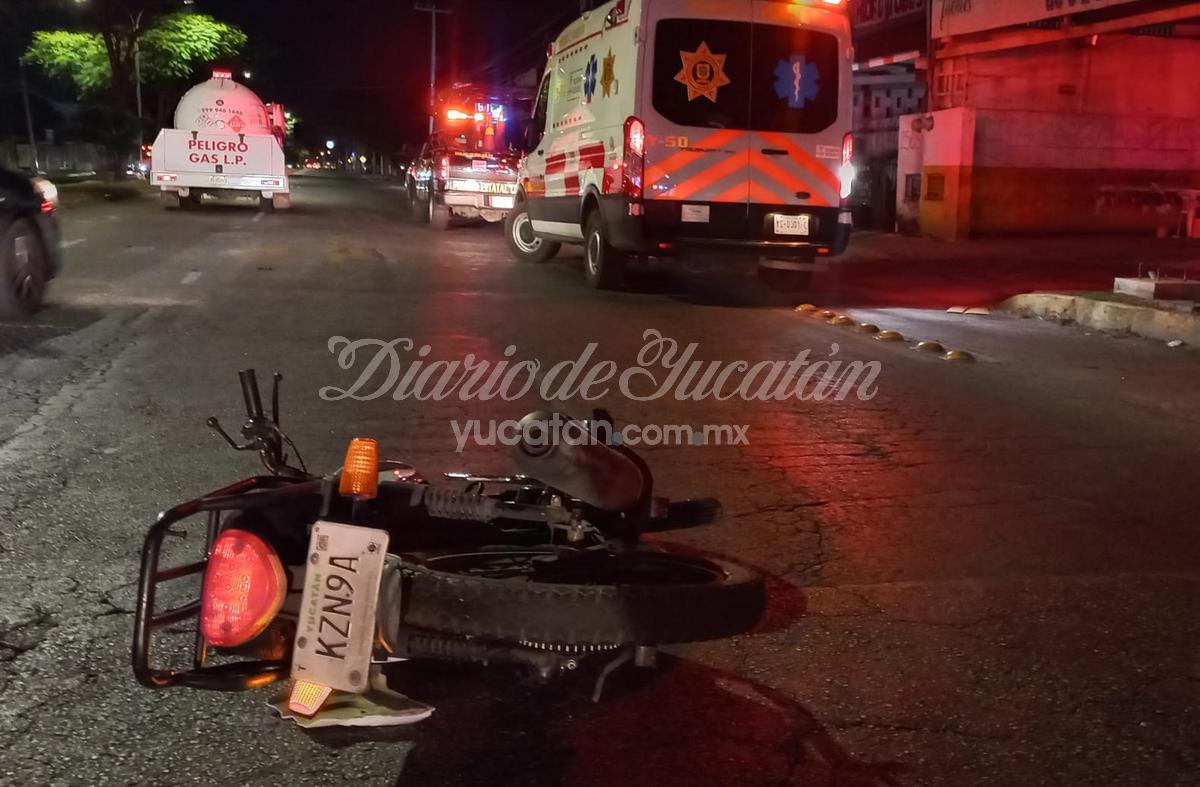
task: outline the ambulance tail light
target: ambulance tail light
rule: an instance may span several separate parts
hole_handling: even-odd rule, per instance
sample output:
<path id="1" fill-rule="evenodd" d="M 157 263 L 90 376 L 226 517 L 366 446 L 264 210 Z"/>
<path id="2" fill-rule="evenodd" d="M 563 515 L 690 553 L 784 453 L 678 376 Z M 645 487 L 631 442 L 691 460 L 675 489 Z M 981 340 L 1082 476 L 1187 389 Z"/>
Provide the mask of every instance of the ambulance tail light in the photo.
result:
<path id="1" fill-rule="evenodd" d="M 644 191 L 645 147 L 645 124 L 636 117 L 629 117 L 625 123 L 624 132 L 623 189 L 625 196 L 630 199 L 639 200 L 643 197 Z"/>
<path id="2" fill-rule="evenodd" d="M 448 180 L 450 176 L 450 160 L 449 156 L 443 156 L 440 161 L 439 168 L 439 177 L 443 180 Z"/>
<path id="3" fill-rule="evenodd" d="M 838 171 L 840 183 L 840 196 L 844 208 L 852 193 L 854 181 L 856 176 L 856 169 L 853 162 L 854 158 L 854 139 L 852 133 L 847 133 L 844 138 L 842 149 L 842 161 Z"/>

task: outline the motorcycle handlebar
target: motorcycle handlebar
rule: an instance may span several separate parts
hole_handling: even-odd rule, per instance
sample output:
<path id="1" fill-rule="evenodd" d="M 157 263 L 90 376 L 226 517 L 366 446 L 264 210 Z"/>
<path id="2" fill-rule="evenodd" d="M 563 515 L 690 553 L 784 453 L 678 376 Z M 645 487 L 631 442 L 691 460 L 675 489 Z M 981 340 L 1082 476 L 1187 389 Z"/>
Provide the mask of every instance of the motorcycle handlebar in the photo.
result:
<path id="1" fill-rule="evenodd" d="M 255 371 L 251 369 L 238 372 L 248 419 L 253 420 L 263 419 L 264 415 L 260 392 Z"/>

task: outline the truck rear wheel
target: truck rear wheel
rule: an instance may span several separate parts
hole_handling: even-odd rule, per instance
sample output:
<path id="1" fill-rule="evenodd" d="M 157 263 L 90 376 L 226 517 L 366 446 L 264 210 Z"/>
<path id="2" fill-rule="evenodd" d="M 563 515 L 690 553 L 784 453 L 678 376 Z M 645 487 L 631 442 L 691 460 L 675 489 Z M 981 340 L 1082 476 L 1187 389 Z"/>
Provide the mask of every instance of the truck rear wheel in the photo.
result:
<path id="1" fill-rule="evenodd" d="M 441 232 L 449 229 L 451 222 L 451 213 L 449 208 L 445 206 L 437 205 L 435 200 L 431 197 L 429 204 L 429 222 L 432 229 Z"/>
<path id="2" fill-rule="evenodd" d="M 259 200 L 259 209 L 261 212 L 270 213 L 274 211 L 275 207 L 273 200 L 273 198 L 268 198 L 260 195 Z"/>
<path id="3" fill-rule="evenodd" d="M 278 210 L 287 210 L 291 208 L 290 194 L 277 194 L 272 197 L 273 209 Z"/>
<path id="4" fill-rule="evenodd" d="M 588 284 L 594 288 L 604 290 L 616 289 L 622 284 L 627 256 L 612 246 L 609 241 L 604 223 L 599 210 L 593 210 L 587 218 L 585 236 L 585 273 Z"/>
<path id="5" fill-rule="evenodd" d="M 505 222 L 505 233 L 506 243 L 513 258 L 519 262 L 538 264 L 545 263 L 555 256 L 561 248 L 561 244 L 545 240 L 534 235 L 532 223 L 529 217 L 527 203 L 521 201 L 507 216 Z"/>
<path id="6" fill-rule="evenodd" d="M 162 191 L 160 194 L 160 201 L 164 208 L 171 210 L 177 210 L 181 208 L 181 199 L 178 192 L 170 191 Z"/>

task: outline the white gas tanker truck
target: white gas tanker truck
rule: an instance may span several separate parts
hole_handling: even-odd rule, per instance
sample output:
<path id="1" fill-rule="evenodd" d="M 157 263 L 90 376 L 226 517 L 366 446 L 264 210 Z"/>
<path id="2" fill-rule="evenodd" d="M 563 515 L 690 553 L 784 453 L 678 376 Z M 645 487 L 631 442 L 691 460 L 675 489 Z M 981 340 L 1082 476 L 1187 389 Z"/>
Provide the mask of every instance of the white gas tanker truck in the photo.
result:
<path id="1" fill-rule="evenodd" d="M 159 187 L 164 205 L 169 208 L 198 207 L 203 194 L 219 197 L 255 197 L 264 210 L 290 208 L 290 189 L 283 146 L 286 125 L 281 105 L 265 105 L 252 90 L 233 81 L 230 71 L 217 70 L 209 80 L 192 88 L 181 99 L 175 113 L 175 129 L 162 129 L 153 147 L 151 166 L 151 183 Z"/>

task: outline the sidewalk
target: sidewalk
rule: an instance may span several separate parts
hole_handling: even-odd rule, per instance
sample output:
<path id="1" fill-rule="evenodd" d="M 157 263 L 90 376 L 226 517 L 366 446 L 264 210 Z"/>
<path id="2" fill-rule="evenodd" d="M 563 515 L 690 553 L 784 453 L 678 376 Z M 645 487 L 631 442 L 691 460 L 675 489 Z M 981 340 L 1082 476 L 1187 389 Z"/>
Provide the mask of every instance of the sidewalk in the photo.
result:
<path id="1" fill-rule="evenodd" d="M 1043 293 L 1039 292 L 1015 296 L 1002 304 L 1002 309 L 1023 315 L 1074 322 L 1094 330 L 1126 332 L 1167 342 L 1183 342 L 1192 346 L 1200 346 L 1200 312 L 1178 308 L 1168 308 L 1154 302 L 1132 297 L 1102 292 L 1084 293 Z"/>
<path id="2" fill-rule="evenodd" d="M 157 192 L 144 181 L 131 179 L 122 181 L 102 180 L 90 180 L 85 182 L 65 183 L 56 183 L 59 191 L 60 204 L 67 210 L 93 204 L 107 202 L 124 202 L 153 196 Z"/>
<path id="3" fill-rule="evenodd" d="M 948 242 L 881 233 L 855 232 L 847 253 L 833 261 L 831 271 L 813 282 L 825 303 L 847 306 L 888 306 L 942 309 L 957 307 L 993 306 L 1019 294 L 1037 291 L 1066 292 L 1111 291 L 1114 278 L 1155 270 L 1167 275 L 1182 275 L 1200 279 L 1200 240 L 1158 240 L 1152 237 L 1106 236 L 1026 238 L 1003 238 Z"/>

